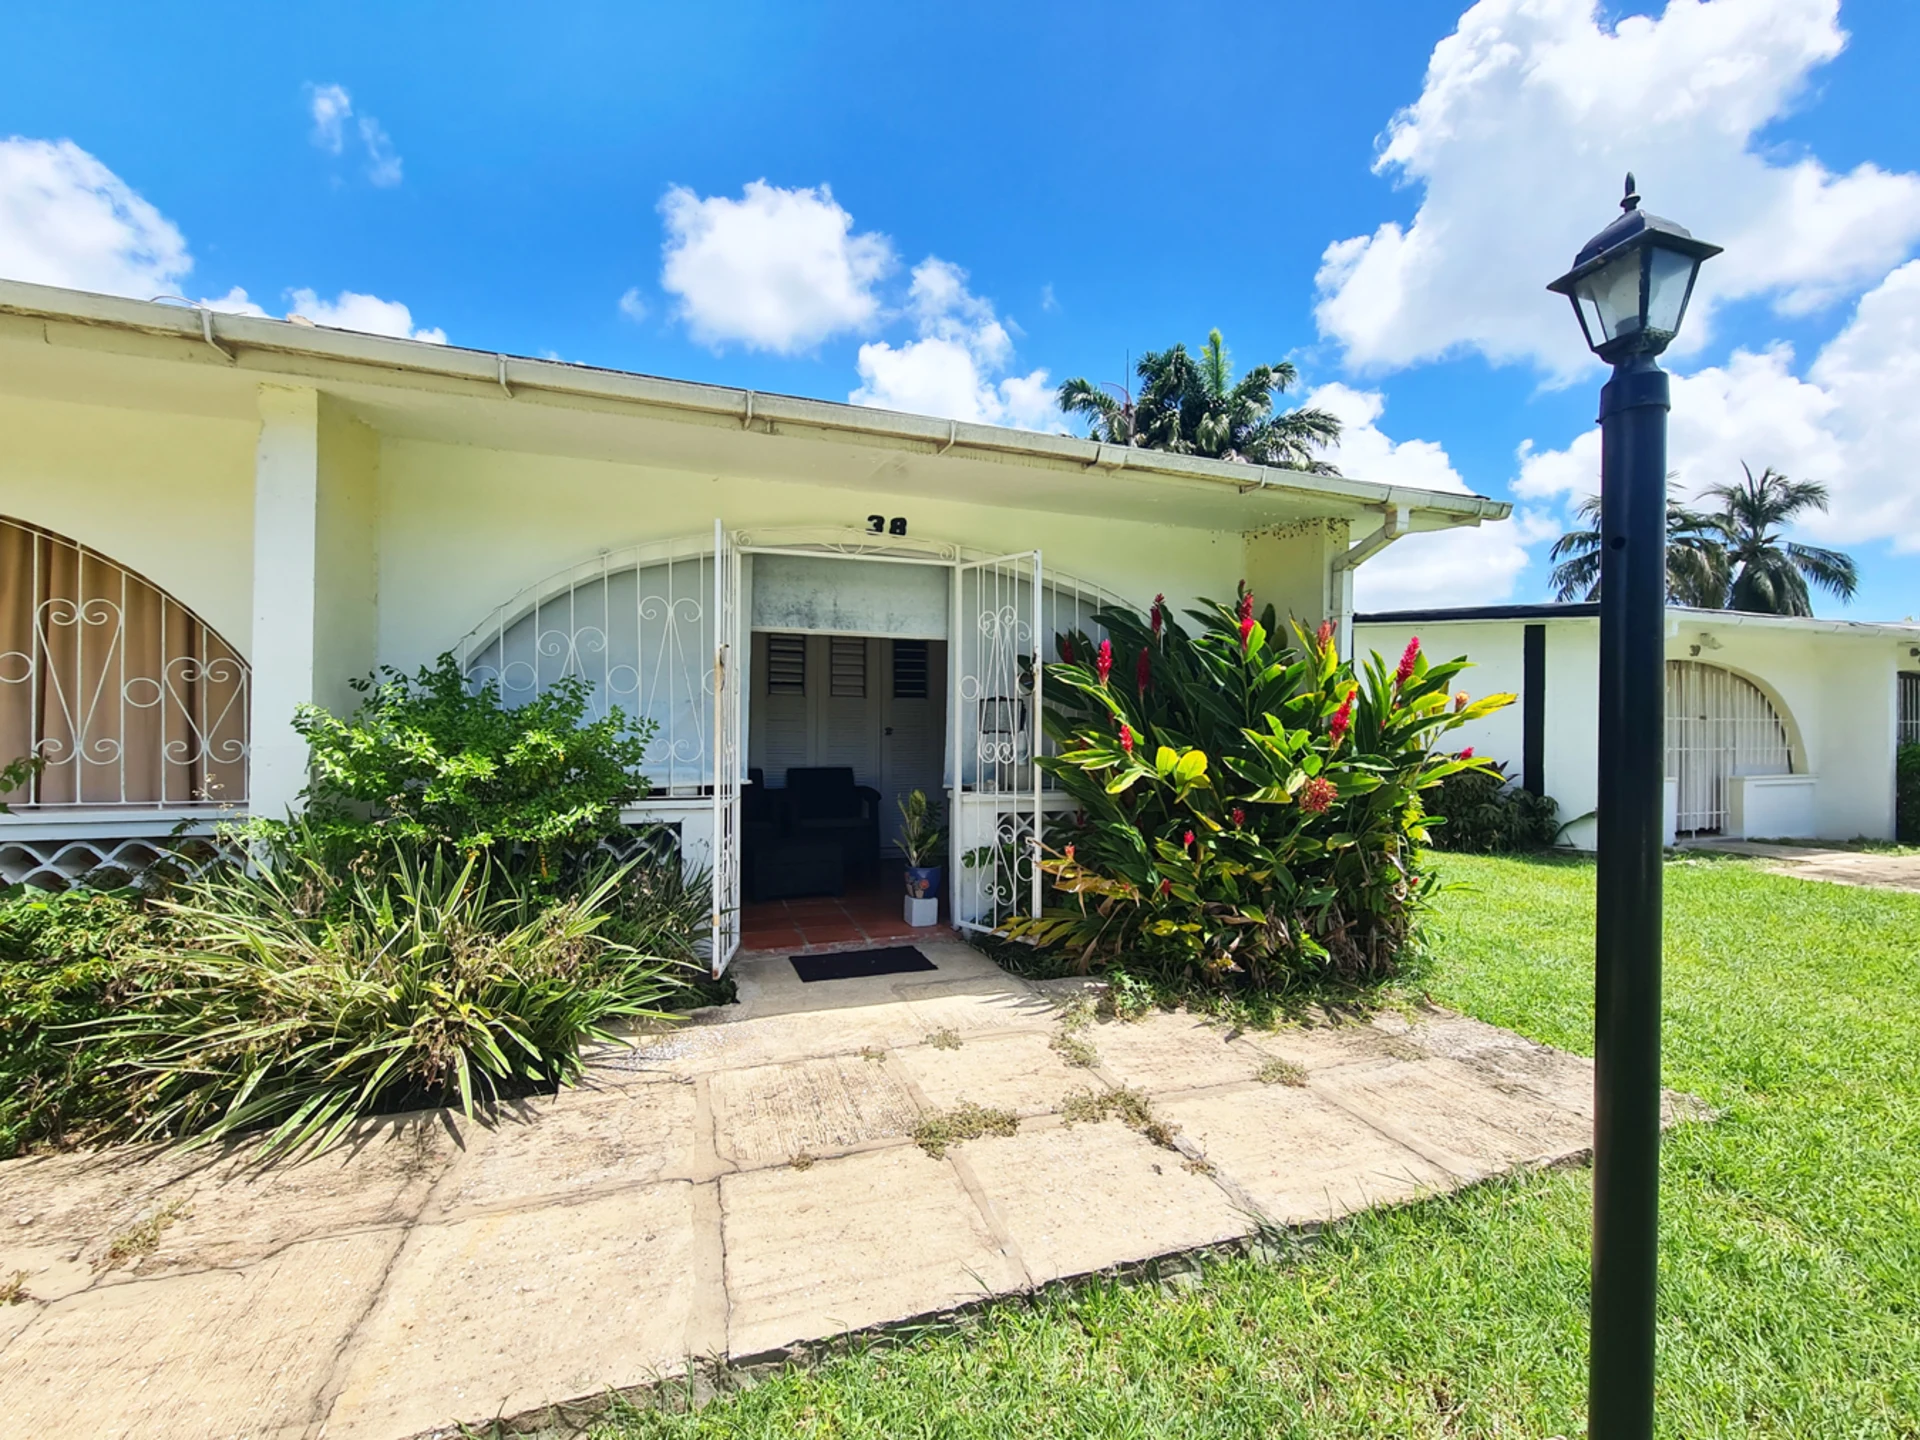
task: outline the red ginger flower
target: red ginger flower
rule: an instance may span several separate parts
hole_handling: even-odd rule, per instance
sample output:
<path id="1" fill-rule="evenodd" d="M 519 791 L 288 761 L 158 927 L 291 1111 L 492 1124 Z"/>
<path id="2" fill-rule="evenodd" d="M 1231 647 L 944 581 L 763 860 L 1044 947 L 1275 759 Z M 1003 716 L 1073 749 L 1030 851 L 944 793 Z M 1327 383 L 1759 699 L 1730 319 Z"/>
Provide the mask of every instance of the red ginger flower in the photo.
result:
<path id="1" fill-rule="evenodd" d="M 1470 702 L 1470 698 L 1467 692 L 1461 690 L 1454 695 L 1454 709 L 1456 713 L 1465 709 Z"/>
<path id="2" fill-rule="evenodd" d="M 1236 806 L 1231 810 L 1231 820 L 1236 828 L 1243 828 L 1246 820 L 1246 813 L 1243 808 Z"/>
<path id="3" fill-rule="evenodd" d="M 1349 690 L 1331 718 L 1329 730 L 1330 743 L 1334 746 L 1338 746 L 1350 728 L 1354 701 L 1357 690 L 1357 686 Z"/>
<path id="4" fill-rule="evenodd" d="M 1396 684 L 1404 685 L 1412 675 L 1420 653 L 1420 642 L 1418 636 L 1413 636 L 1409 641 L 1398 664 L 1395 674 Z"/>
<path id="5" fill-rule="evenodd" d="M 1190 829 L 1185 831 L 1183 838 L 1183 848 L 1191 849 L 1195 843 L 1195 833 Z"/>
<path id="6" fill-rule="evenodd" d="M 1064 857 L 1068 862 L 1072 862 L 1075 858 L 1075 845 L 1070 842 L 1065 846 L 1064 853 Z"/>
<path id="7" fill-rule="evenodd" d="M 1151 686 L 1150 649 L 1142 646 L 1138 659 L 1136 669 L 1136 685 L 1139 692 L 1144 693 Z"/>
<path id="8" fill-rule="evenodd" d="M 1112 669 L 1112 647 L 1110 639 L 1103 639 L 1100 643 L 1097 651 L 1095 667 L 1098 680 L 1103 685 L 1107 683 Z"/>
<path id="9" fill-rule="evenodd" d="M 1458 752 L 1458 758 L 1462 760 L 1469 760 L 1473 758 L 1474 754 L 1474 748 L 1469 746 Z"/>
<path id="10" fill-rule="evenodd" d="M 1333 620 L 1324 620 L 1316 631 L 1316 643 L 1318 650 L 1323 652 L 1332 644 L 1335 634 L 1335 626 Z"/>
<path id="11" fill-rule="evenodd" d="M 1134 749 L 1135 739 L 1134 734 L 1129 724 L 1122 722 L 1120 730 L 1120 746 L 1125 754 L 1131 755 Z"/>
<path id="12" fill-rule="evenodd" d="M 1150 613 L 1150 621 L 1152 633 L 1156 640 L 1161 636 L 1164 621 L 1164 610 L 1165 602 L 1164 593 L 1156 594 Z"/>
<path id="13" fill-rule="evenodd" d="M 1323 777 L 1313 777 L 1302 789 L 1299 802 L 1302 809 L 1310 814 L 1321 814 L 1327 811 L 1337 796 L 1337 789 L 1334 784 Z"/>
<path id="14" fill-rule="evenodd" d="M 1169 894 L 1172 889 L 1171 880 L 1163 878 L 1160 882 L 1158 889 L 1159 895 L 1163 897 Z"/>
<path id="15" fill-rule="evenodd" d="M 1072 664 L 1075 660 L 1075 651 L 1071 635 L 1064 635 L 1059 638 L 1062 657 L 1065 663 Z"/>
<path id="16" fill-rule="evenodd" d="M 1244 649 L 1247 647 L 1254 624 L 1253 611 L 1254 599 L 1251 591 L 1244 591 L 1241 597 L 1239 608 L 1239 633 Z"/>

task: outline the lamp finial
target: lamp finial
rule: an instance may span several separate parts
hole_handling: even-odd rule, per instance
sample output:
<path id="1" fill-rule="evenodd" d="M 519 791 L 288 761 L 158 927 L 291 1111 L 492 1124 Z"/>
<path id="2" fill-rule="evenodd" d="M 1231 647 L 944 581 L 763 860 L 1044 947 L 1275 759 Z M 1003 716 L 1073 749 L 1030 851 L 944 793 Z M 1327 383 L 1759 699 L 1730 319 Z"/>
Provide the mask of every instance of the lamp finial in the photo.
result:
<path id="1" fill-rule="evenodd" d="M 1621 202 L 1622 211 L 1630 211 L 1637 208 L 1641 198 L 1636 190 L 1635 178 L 1632 172 L 1627 172 L 1625 179 L 1624 196 Z"/>

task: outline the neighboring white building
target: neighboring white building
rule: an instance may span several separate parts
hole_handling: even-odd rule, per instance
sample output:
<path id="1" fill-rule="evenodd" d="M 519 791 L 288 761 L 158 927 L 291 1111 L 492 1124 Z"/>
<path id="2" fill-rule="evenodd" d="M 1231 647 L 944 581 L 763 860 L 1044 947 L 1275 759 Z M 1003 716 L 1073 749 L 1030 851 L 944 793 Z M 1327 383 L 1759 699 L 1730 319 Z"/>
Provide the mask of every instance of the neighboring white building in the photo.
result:
<path id="1" fill-rule="evenodd" d="M 224 813 L 282 815 L 299 802 L 308 756 L 289 719 L 302 701 L 351 709 L 350 681 L 383 664 L 410 670 L 447 651 L 515 697 L 574 673 L 590 681 L 597 702 L 656 720 L 648 801 L 628 818 L 670 826 L 689 862 L 712 864 L 722 911 L 719 959 L 730 953 L 746 775 L 812 764 L 849 765 L 884 801 L 914 786 L 949 788 L 955 852 L 1017 857 L 1015 872 L 967 872 L 952 895 L 961 924 L 990 924 L 1038 893 L 1022 849 L 1052 799 L 1032 763 L 1040 698 L 1029 657 L 1106 600 L 1230 598 L 1242 577 L 1285 616 L 1348 624 L 1353 567 L 1399 535 L 1504 517 L 1504 502 L 1189 457 L 161 304 L 0 281 L 0 762 L 33 749 L 49 761 L 35 788 L 0 819 L 0 880 L 76 873 Z"/>
<path id="2" fill-rule="evenodd" d="M 1863 623 L 1672 607 L 1667 611 L 1667 836 L 1710 835 L 1734 838 L 1891 838 L 1894 833 L 1894 763 L 1900 737 L 1920 739 L 1920 625 Z M 1519 702 L 1458 732 L 1460 743 L 1504 763 L 1517 782 L 1556 799 L 1563 820 L 1590 815 L 1597 805 L 1598 605 L 1565 603 L 1387 612 L 1355 616 L 1354 649 L 1394 658 L 1416 634 L 1430 659 L 1466 656 L 1475 663 L 1459 682 L 1472 693 L 1512 692 Z M 1569 828 L 1570 843 L 1590 849 L 1595 831 L 1589 818 Z"/>

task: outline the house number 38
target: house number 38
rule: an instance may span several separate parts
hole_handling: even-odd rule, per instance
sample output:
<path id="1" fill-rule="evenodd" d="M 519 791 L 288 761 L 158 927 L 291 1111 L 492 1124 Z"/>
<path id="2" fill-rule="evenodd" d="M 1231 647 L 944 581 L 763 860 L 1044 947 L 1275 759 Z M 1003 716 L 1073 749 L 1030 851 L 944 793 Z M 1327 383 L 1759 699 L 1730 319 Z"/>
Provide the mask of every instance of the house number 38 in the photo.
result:
<path id="1" fill-rule="evenodd" d="M 872 514 L 867 517 L 868 531 L 874 534 L 890 534 L 896 536 L 906 536 L 908 527 L 906 517 L 895 517 L 889 518 L 879 514 Z"/>

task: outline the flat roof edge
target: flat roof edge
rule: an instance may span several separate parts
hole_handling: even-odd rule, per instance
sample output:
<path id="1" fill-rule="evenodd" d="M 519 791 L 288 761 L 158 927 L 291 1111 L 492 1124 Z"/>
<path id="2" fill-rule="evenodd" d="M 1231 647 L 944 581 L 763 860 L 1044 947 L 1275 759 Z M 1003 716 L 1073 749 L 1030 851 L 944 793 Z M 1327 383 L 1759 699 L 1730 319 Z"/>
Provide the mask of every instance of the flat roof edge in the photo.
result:
<path id="1" fill-rule="evenodd" d="M 1503 519 L 1512 513 L 1510 503 L 1475 494 L 1444 492 L 1109 445 L 1086 439 L 918 415 L 571 363 L 208 310 L 199 306 L 129 298 L 0 279 L 0 312 L 81 325 L 101 326 L 207 343 L 214 349 L 243 348 L 381 368 L 409 370 L 519 391 L 567 394 L 862 434 L 887 441 L 1076 464 L 1090 470 L 1120 471 L 1233 485 L 1243 491 L 1284 490 L 1370 508 L 1400 507 L 1444 517 L 1448 525 Z"/>

